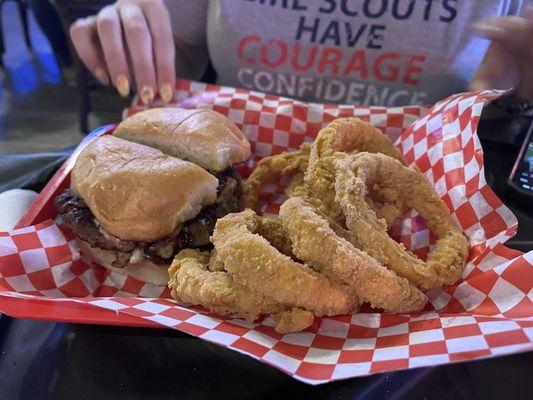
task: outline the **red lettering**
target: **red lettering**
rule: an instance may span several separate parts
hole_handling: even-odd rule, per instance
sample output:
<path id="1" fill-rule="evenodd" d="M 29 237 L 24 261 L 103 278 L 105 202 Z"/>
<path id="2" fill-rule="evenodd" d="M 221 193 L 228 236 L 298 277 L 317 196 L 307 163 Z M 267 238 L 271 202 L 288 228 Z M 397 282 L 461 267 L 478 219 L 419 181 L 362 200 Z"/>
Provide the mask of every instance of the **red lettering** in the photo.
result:
<path id="1" fill-rule="evenodd" d="M 405 72 L 403 76 L 403 82 L 407 84 L 418 85 L 420 81 L 420 73 L 423 71 L 422 66 L 416 64 L 419 63 L 423 63 L 426 61 L 426 57 L 422 55 L 411 55 L 408 60 Z"/>
<path id="2" fill-rule="evenodd" d="M 275 40 L 271 39 L 265 44 L 261 46 L 260 53 L 260 59 L 263 64 L 269 67 L 274 68 L 278 67 L 285 63 L 287 56 L 288 51 L 286 43 L 280 40 Z M 276 46 L 279 48 L 279 55 L 277 60 L 270 60 L 268 57 L 268 51 Z"/>
<path id="3" fill-rule="evenodd" d="M 366 56 L 364 50 L 359 50 L 354 52 L 343 72 L 343 75 L 346 76 L 353 72 L 358 72 L 360 79 L 368 79 L 368 71 L 366 63 Z"/>
<path id="4" fill-rule="evenodd" d="M 304 64 L 299 64 L 299 59 L 301 47 L 299 43 L 295 43 L 293 47 L 293 53 L 291 59 L 291 65 L 294 71 L 304 72 L 310 69 L 314 63 L 318 47 L 317 45 L 313 45 L 310 49 L 307 60 Z"/>
<path id="5" fill-rule="evenodd" d="M 255 64 L 256 60 L 252 57 L 247 56 L 244 54 L 246 45 L 253 42 L 260 42 L 261 38 L 257 35 L 250 35 L 241 39 L 238 46 L 238 55 L 239 59 L 240 59 L 248 64 Z"/>
<path id="6" fill-rule="evenodd" d="M 332 74 L 337 75 L 339 71 L 339 62 L 342 57 L 342 53 L 339 49 L 333 48 L 325 48 L 322 53 L 322 56 L 319 62 L 318 69 L 318 73 L 323 74 L 327 66 L 331 66 Z"/>
<path id="7" fill-rule="evenodd" d="M 393 82 L 397 80 L 400 70 L 398 66 L 395 62 L 387 64 L 386 61 L 389 60 L 397 60 L 401 57 L 397 54 L 391 53 L 385 53 L 378 56 L 375 60 L 373 64 L 372 69 L 374 75 L 378 80 L 386 82 Z"/>

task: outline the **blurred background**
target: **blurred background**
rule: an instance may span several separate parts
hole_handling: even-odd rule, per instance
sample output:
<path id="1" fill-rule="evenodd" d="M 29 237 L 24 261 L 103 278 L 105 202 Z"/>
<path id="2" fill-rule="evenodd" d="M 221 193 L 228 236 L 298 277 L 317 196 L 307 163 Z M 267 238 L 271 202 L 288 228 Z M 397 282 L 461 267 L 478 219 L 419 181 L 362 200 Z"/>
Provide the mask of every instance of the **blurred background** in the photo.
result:
<path id="1" fill-rule="evenodd" d="M 69 50 L 69 45 L 64 27 L 78 17 L 92 14 L 106 3 L 101 1 L 79 1 L 19 0 L 1 0 L 0 5 L 2 50 L 0 69 L 0 154 L 41 153 L 53 152 L 77 144 L 83 138 L 83 134 L 100 125 L 120 120 L 122 109 L 127 106 L 130 100 L 119 97 L 114 89 L 97 86 L 85 70 L 80 68 Z M 25 27 L 24 15 L 28 19 Z M 82 79 L 82 85 L 76 84 Z"/>

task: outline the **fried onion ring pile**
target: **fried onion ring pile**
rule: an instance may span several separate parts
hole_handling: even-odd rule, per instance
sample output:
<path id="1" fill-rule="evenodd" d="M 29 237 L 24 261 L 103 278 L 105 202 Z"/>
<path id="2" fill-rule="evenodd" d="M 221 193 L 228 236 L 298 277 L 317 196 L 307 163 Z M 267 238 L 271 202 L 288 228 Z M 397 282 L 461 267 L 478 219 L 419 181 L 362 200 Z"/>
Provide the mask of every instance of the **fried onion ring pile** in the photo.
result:
<path id="1" fill-rule="evenodd" d="M 252 210 L 246 210 L 240 213 L 231 214 L 217 221 L 212 240 L 218 255 L 219 260 L 224 264 L 225 268 L 233 277 L 235 281 L 268 298 L 275 299 L 281 303 L 303 308 L 314 312 L 317 316 L 346 314 L 354 308 L 354 298 L 348 288 L 332 283 L 325 276 L 279 252 L 274 246 L 263 237 L 256 233 L 258 216 Z"/>
<path id="2" fill-rule="evenodd" d="M 278 323 L 276 330 L 281 333 L 287 333 L 304 329 L 312 323 L 314 316 L 347 314 L 356 310 L 359 305 L 359 300 L 349 287 L 331 282 L 328 278 L 305 265 L 297 262 L 281 252 L 265 238 L 254 232 L 274 226 L 277 234 L 265 230 L 271 238 L 279 238 L 279 230 L 283 229 L 280 221 L 266 219 L 258 216 L 251 210 L 246 210 L 240 213 L 230 214 L 218 220 L 212 238 L 215 248 L 210 255 L 193 250 L 184 250 L 178 253 L 169 269 L 171 296 L 178 301 L 203 306 L 221 315 L 232 315 L 253 321 L 262 314 L 271 314 Z M 213 271 L 208 268 L 214 266 Z M 283 246 L 287 245 L 279 242 Z"/>
<path id="3" fill-rule="evenodd" d="M 184 250 L 178 254 L 169 270 L 171 294 L 177 300 L 203 306 L 216 313 L 241 317 L 253 321 L 263 314 L 270 315 L 277 324 L 276 331 L 284 333 L 299 331 L 310 326 L 316 316 L 340 315 L 355 312 L 362 302 L 391 313 L 419 312 L 427 302 L 426 291 L 455 283 L 462 275 L 468 253 L 468 240 L 453 223 L 448 209 L 423 174 L 415 167 L 407 167 L 397 148 L 379 130 L 356 118 L 336 119 L 320 131 L 314 143 L 304 145 L 297 151 L 284 153 L 262 159 L 245 183 L 245 211 L 228 215 L 218 220 L 211 240 L 214 246 L 212 253 Z M 416 210 L 439 239 L 424 262 L 388 235 L 388 228 L 409 210 Z M 292 179 L 285 192 L 289 198 L 281 205 L 278 218 L 259 217 L 253 210 L 263 184 L 274 181 L 284 174 L 292 175 Z"/>

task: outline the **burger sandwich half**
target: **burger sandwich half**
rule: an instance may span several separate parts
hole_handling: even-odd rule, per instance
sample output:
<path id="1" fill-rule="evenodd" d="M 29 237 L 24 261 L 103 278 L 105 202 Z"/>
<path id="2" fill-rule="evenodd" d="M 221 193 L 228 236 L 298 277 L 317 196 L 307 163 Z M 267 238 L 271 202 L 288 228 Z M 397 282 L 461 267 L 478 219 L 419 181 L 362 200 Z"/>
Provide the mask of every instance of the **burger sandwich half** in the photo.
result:
<path id="1" fill-rule="evenodd" d="M 172 109 L 147 110 L 127 119 L 117 127 L 113 135 L 107 135 L 94 139 L 79 155 L 71 173 L 71 186 L 54 200 L 63 223 L 75 234 L 81 253 L 103 266 L 146 282 L 164 285 L 168 282 L 168 267 L 177 251 L 186 248 L 206 248 L 210 246 L 209 239 L 217 219 L 229 213 L 241 210 L 241 180 L 234 168 L 235 164 L 245 161 L 250 155 L 250 145 L 246 138 L 231 120 L 213 111 Z"/>

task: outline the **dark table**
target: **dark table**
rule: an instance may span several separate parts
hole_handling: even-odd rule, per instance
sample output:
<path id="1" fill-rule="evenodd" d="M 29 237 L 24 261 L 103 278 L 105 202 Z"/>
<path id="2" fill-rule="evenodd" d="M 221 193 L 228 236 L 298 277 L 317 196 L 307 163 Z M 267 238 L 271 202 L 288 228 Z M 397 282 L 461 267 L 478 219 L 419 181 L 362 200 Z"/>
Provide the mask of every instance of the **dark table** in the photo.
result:
<path id="1" fill-rule="evenodd" d="M 77 399 L 233 399 L 384 399 L 530 399 L 533 392 L 533 352 L 471 362 L 416 369 L 347 380 L 314 387 L 299 382 L 277 370 L 238 353 L 172 330 L 93 326 L 24 320 L 1 316 L 0 321 L 0 399 Z M 519 233 L 508 245 L 524 251 L 533 249 L 533 215 L 528 207 L 517 202 L 504 183 L 531 120 L 524 118 L 506 119 L 484 117 L 479 130 L 484 149 L 487 181 L 519 218 Z M 26 187 L 37 188 L 44 177 L 42 172 L 36 173 L 34 159 L 30 175 L 16 180 Z M 45 164 L 44 170 L 50 170 L 50 164 Z"/>
<path id="2" fill-rule="evenodd" d="M 74 399 L 78 400 L 109 399 L 233 399 L 356 399 L 525 399 L 533 393 L 533 352 L 486 360 L 410 370 L 342 381 L 314 387 L 299 382 L 279 371 L 238 353 L 172 330 L 121 328 L 41 322 L 13 319 L 3 316 L 0 320 L 0 399 Z"/>

